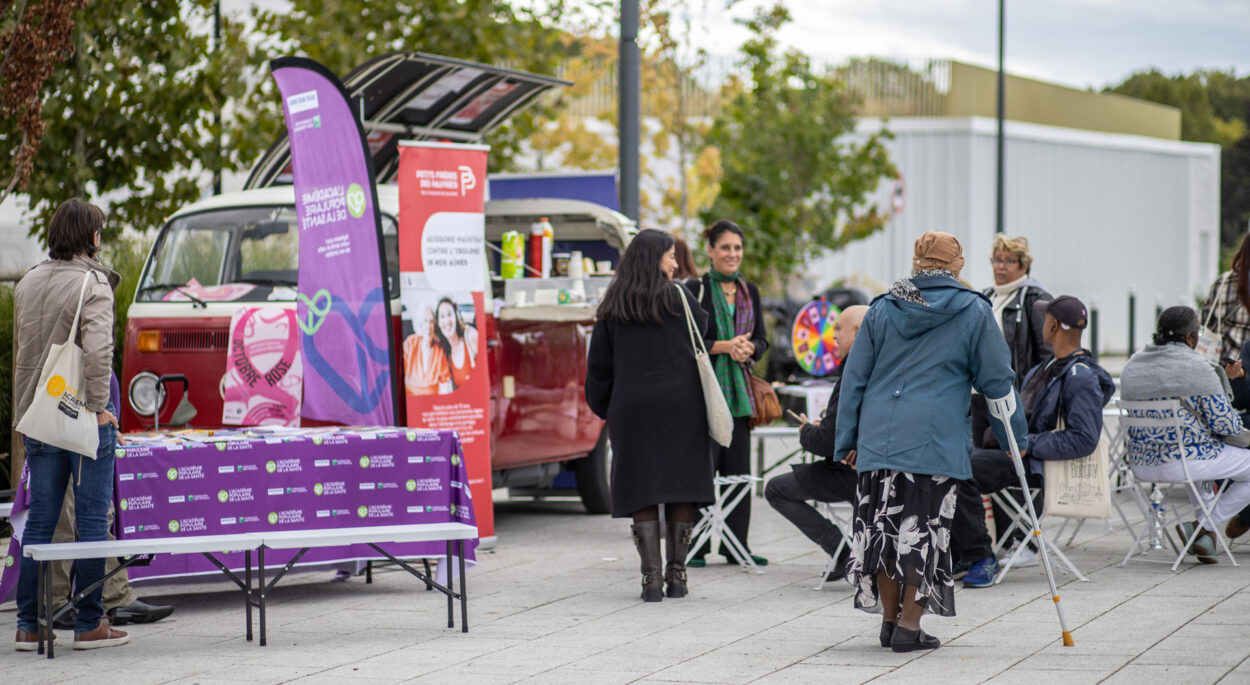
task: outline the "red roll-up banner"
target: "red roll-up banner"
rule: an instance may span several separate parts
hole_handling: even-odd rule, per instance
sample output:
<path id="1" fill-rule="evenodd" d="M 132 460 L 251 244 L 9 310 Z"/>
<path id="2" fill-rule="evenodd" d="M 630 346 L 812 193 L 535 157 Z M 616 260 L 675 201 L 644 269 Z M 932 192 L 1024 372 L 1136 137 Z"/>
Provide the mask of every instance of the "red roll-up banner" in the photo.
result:
<path id="1" fill-rule="evenodd" d="M 487 277 L 484 210 L 488 146 L 406 141 L 399 146 L 399 245 L 403 338 L 403 385 L 406 396 L 407 426 L 457 430 L 462 442 L 480 537 L 494 536 L 491 491 L 490 392 L 485 335 Z"/>

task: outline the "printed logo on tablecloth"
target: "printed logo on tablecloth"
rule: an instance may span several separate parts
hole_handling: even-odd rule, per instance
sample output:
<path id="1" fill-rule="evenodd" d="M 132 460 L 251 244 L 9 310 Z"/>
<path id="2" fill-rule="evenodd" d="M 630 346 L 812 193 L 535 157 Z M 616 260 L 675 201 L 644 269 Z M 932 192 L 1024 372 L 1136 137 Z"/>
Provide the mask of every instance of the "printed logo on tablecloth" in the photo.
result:
<path id="1" fill-rule="evenodd" d="M 360 456 L 359 463 L 362 468 L 368 468 L 370 464 L 370 456 Z"/>
<path id="2" fill-rule="evenodd" d="M 357 515 L 361 518 L 367 517 L 368 513 L 368 506 L 362 505 L 357 508 Z"/>
<path id="3" fill-rule="evenodd" d="M 267 517 L 268 523 L 272 525 L 277 524 L 279 516 L 277 512 L 270 512 Z"/>
<path id="4" fill-rule="evenodd" d="M 371 519 L 378 518 L 393 518 L 394 515 L 391 504 L 375 504 L 366 506 L 362 505 L 357 508 L 357 515 L 362 518 L 367 518 Z"/>
<path id="5" fill-rule="evenodd" d="M 359 463 L 362 468 L 370 468 L 374 469 L 385 468 L 393 468 L 395 464 L 394 459 L 394 455 L 390 454 L 378 454 L 376 455 L 369 455 L 360 457 Z"/>
<path id="6" fill-rule="evenodd" d="M 190 465 L 192 466 L 172 467 L 166 471 L 166 476 L 170 481 L 179 480 L 195 480 L 204 478 L 203 469 L 201 465 Z"/>
<path id="7" fill-rule="evenodd" d="M 179 532 L 181 526 L 179 520 L 171 520 L 168 525 L 168 528 L 171 533 L 175 533 Z"/>
<path id="8" fill-rule="evenodd" d="M 226 444 L 222 442 L 217 442 L 219 443 L 215 443 L 215 445 L 218 451 L 225 451 L 226 449 Z"/>
<path id="9" fill-rule="evenodd" d="M 315 484 L 313 490 L 314 494 L 319 495 L 340 495 L 347 494 L 347 490 L 346 481 L 328 481 Z"/>
<path id="10" fill-rule="evenodd" d="M 115 458 L 125 458 L 126 450 L 122 448 L 115 448 Z"/>
<path id="11" fill-rule="evenodd" d="M 449 507 L 449 513 L 453 515 L 455 515 L 456 511 L 456 505 L 454 504 L 450 504 Z"/>
<path id="12" fill-rule="evenodd" d="M 363 491 L 366 490 L 375 490 L 375 483 L 371 482 L 363 482 L 359 484 L 359 489 Z"/>
<path id="13" fill-rule="evenodd" d="M 265 467 L 266 472 L 272 474 L 276 472 L 277 466 L 274 461 L 271 460 L 266 462 Z"/>
<path id="14" fill-rule="evenodd" d="M 245 502 L 254 501 L 253 487 L 242 487 L 238 488 L 220 489 L 216 496 L 217 500 L 222 503 Z"/>
<path id="15" fill-rule="evenodd" d="M 408 492 L 412 492 L 416 490 L 417 486 L 417 481 L 413 479 L 408 479 L 405 484 L 405 488 Z"/>
<path id="16" fill-rule="evenodd" d="M 133 481 L 135 478 L 135 474 L 131 473 L 123 473 L 118 475 L 118 480 L 125 482 Z"/>
<path id="17" fill-rule="evenodd" d="M 458 466 L 461 462 L 461 456 L 457 453 L 453 453 L 451 456 L 451 464 L 454 466 Z"/>
<path id="18" fill-rule="evenodd" d="M 314 444 L 319 446 L 323 444 L 323 436 L 316 435 L 311 438 Z"/>
<path id="19" fill-rule="evenodd" d="M 411 491 L 414 489 L 421 492 L 436 492 L 442 489 L 442 478 L 431 477 L 429 478 L 422 478 L 415 481 L 408 481 L 414 485 L 410 490 Z"/>
<path id="20" fill-rule="evenodd" d="M 118 507 L 124 511 L 141 511 L 154 509 L 156 507 L 152 495 L 133 495 L 127 498 L 124 498 L 118 502 Z"/>
<path id="21" fill-rule="evenodd" d="M 3 560 L 3 565 L 6 567 L 10 567 L 14 566 L 15 562 L 14 557 L 10 555 L 6 555 Z"/>

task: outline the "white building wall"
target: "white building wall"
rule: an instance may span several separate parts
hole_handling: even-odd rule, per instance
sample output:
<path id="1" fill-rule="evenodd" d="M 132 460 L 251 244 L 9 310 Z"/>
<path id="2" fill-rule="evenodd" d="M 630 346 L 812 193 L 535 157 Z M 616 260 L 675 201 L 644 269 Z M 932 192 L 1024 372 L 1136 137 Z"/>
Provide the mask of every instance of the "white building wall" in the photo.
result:
<path id="1" fill-rule="evenodd" d="M 1130 288 L 1137 293 L 1136 345 L 1141 348 L 1152 330 L 1155 305 L 1192 304 L 1194 295 L 1204 292 L 1217 274 L 1219 146 L 1169 141 L 1008 122 L 1006 133 L 1005 233 L 1028 236 L 1035 261 L 1032 274 L 1054 294 L 1075 294 L 1100 311 L 1100 352 L 1121 352 L 1127 349 L 1127 299 Z M 961 277 L 978 288 L 993 284 L 989 258 L 995 223 L 995 121 L 982 118 L 948 119 L 908 118 L 888 122 L 896 138 L 887 145 L 905 181 L 905 211 L 878 234 L 815 261 L 808 266 L 814 281 L 822 284 L 843 278 L 878 290 L 909 271 L 913 241 L 926 230 L 945 230 L 957 236 L 965 247 L 966 267 Z M 882 125 L 877 120 L 864 120 L 859 131 L 865 134 Z M 888 206 L 884 188 L 879 201 Z"/>

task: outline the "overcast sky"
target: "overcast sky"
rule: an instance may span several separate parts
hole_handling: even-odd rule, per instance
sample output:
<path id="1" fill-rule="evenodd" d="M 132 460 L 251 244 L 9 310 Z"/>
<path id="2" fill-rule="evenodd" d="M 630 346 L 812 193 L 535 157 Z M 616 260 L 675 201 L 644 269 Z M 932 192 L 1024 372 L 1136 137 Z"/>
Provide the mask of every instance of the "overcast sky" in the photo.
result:
<path id="1" fill-rule="evenodd" d="M 1115 84 L 1133 72 L 1155 66 L 1166 73 L 1189 72 L 1201 67 L 1234 69 L 1242 76 L 1250 74 L 1250 0 L 1006 0 L 1006 65 L 1009 72 L 1084 88 Z M 786 0 L 795 20 L 781 32 L 782 41 L 815 57 L 839 61 L 851 56 L 880 56 L 912 59 L 950 58 L 991 67 L 997 66 L 997 0 Z M 744 0 L 727 12 L 724 0 L 688 0 L 703 30 L 694 32 L 715 52 L 726 52 L 724 45 L 738 46 L 747 34 L 732 22 L 733 16 L 749 16 L 754 8 L 768 3 L 762 0 Z"/>

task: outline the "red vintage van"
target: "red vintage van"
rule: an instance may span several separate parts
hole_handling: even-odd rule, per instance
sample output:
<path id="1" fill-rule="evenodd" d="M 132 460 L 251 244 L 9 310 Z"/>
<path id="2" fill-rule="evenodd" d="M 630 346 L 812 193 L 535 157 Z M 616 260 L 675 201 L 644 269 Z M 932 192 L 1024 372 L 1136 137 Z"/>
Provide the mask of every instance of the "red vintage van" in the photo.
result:
<path id="1" fill-rule="evenodd" d="M 157 378 L 179 373 L 188 379 L 187 398 L 196 410 L 193 427 L 221 427 L 230 318 L 238 305 L 293 309 L 298 271 L 298 234 L 293 189 L 289 184 L 289 150 L 280 139 L 256 165 L 244 191 L 212 197 L 179 210 L 162 227 L 150 253 L 128 315 L 123 362 L 121 422 L 127 432 L 168 425 L 184 396 L 181 383 L 165 383 L 168 393 L 157 393 Z M 575 471 L 578 491 L 589 512 L 606 513 L 610 507 L 609 481 L 611 454 L 603 422 L 592 414 L 583 398 L 587 349 L 597 293 L 606 287 L 606 278 L 586 280 L 587 303 L 558 304 L 547 298 L 519 297 L 513 291 L 553 290 L 560 284 L 539 279 L 503 282 L 496 268 L 483 276 L 493 302 L 486 326 L 492 406 L 492 466 L 494 487 L 547 488 L 563 471 Z M 401 138 L 451 139 L 475 142 L 517 109 L 561 81 L 417 53 L 394 53 L 364 64 L 343 80 L 350 95 L 360 98 L 377 174 L 394 332 L 401 335 L 397 238 L 398 190 L 391 182 L 397 166 L 396 145 Z M 554 226 L 556 250 L 580 251 L 598 261 L 616 262 L 635 229 L 632 221 L 617 212 L 589 202 L 559 199 L 512 199 L 486 202 L 486 241 L 498 247 L 506 230 L 527 232 L 530 224 L 545 216 Z M 402 398 L 396 416 L 406 416 Z M 393 367 L 398 374 L 403 362 L 397 358 Z"/>

